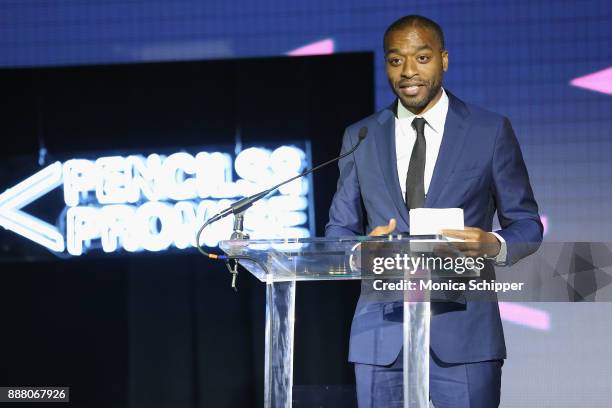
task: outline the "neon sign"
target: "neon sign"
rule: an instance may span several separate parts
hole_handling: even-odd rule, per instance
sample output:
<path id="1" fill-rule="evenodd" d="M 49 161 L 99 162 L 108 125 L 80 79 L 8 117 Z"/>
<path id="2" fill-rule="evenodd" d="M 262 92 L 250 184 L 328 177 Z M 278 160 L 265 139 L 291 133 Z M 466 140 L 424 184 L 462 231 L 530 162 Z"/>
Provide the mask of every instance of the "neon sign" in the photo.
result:
<path id="1" fill-rule="evenodd" d="M 0 195 L 0 225 L 55 252 L 67 252 L 75 257 L 94 249 L 99 248 L 108 253 L 122 249 L 129 252 L 144 251 L 162 251 L 171 248 L 184 249 L 195 246 L 195 233 L 205 220 L 235 201 L 269 187 L 302 171 L 309 164 L 305 152 L 296 146 L 282 146 L 272 150 L 259 147 L 254 147 L 243 150 L 235 156 L 221 152 L 175 153 L 168 155 L 157 154 L 101 157 L 96 159 L 76 159 L 53 163 Z M 312 220 L 309 214 L 310 194 L 310 180 L 303 178 L 281 187 L 277 193 L 257 203 L 247 211 L 244 228 L 253 238 L 306 237 L 311 236 Z M 24 212 L 23 207 L 62 185 L 66 210 L 59 227 Z M 203 236 L 203 243 L 211 247 L 231 235 L 232 219 L 228 217 L 210 226 Z"/>

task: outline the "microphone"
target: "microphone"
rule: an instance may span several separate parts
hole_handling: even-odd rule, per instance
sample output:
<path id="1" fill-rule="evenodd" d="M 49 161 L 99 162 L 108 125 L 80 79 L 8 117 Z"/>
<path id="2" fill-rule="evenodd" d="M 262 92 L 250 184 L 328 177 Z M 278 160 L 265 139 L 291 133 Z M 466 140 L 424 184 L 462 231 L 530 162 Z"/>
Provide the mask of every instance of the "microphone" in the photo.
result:
<path id="1" fill-rule="evenodd" d="M 259 200 L 280 187 L 294 180 L 305 176 L 343 158 L 357 150 L 357 149 L 366 137 L 369 129 L 365 126 L 360 128 L 358 135 L 358 140 L 355 146 L 345 153 L 335 158 L 321 164 L 304 172 L 286 180 L 270 188 L 250 196 L 242 198 L 217 214 L 210 218 L 206 225 L 208 225 L 217 221 L 231 214 L 238 214 L 246 210 Z"/>
<path id="2" fill-rule="evenodd" d="M 242 237 L 246 236 L 242 233 L 243 212 L 252 206 L 254 203 L 280 187 L 294 180 L 305 176 L 319 169 L 337 161 L 356 151 L 362 142 L 366 137 L 369 129 L 365 126 L 360 128 L 358 135 L 358 140 L 355 146 L 345 153 L 335 158 L 321 164 L 265 190 L 250 196 L 242 198 L 219 213 L 210 218 L 201 226 L 196 235 L 196 243 L 198 251 L 208 258 L 215 260 L 223 260 L 232 275 L 232 288 L 237 291 L 236 280 L 238 273 L 238 259 L 248 260 L 255 263 L 267 273 L 267 266 L 255 257 L 247 255 L 230 255 L 214 254 L 206 252 L 200 244 L 200 237 L 205 228 L 209 225 L 230 214 L 236 214 L 233 238 L 235 234 Z M 229 260 L 234 260 L 234 264 L 233 269 L 230 265 Z"/>

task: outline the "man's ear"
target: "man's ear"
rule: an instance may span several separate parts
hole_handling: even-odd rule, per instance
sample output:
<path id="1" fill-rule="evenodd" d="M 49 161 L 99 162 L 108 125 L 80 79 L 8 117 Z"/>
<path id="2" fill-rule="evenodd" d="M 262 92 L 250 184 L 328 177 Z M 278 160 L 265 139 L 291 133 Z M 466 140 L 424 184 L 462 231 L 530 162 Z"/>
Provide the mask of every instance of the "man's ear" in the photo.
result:
<path id="1" fill-rule="evenodd" d="M 446 50 L 444 50 L 440 53 L 442 53 L 442 62 L 443 70 L 445 73 L 448 69 L 448 51 Z"/>

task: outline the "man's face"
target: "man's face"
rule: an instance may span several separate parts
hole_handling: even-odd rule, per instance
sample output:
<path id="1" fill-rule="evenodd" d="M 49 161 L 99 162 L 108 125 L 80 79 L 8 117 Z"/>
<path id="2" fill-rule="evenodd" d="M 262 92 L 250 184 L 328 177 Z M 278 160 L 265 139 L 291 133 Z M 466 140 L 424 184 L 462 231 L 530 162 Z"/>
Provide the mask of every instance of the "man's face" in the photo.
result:
<path id="1" fill-rule="evenodd" d="M 406 108 L 416 114 L 423 113 L 436 103 L 440 96 L 443 74 L 448 69 L 448 52 L 442 49 L 435 32 L 426 28 L 416 27 L 406 27 L 408 28 L 390 32 L 387 37 L 385 47 L 386 71 L 391 88 Z"/>

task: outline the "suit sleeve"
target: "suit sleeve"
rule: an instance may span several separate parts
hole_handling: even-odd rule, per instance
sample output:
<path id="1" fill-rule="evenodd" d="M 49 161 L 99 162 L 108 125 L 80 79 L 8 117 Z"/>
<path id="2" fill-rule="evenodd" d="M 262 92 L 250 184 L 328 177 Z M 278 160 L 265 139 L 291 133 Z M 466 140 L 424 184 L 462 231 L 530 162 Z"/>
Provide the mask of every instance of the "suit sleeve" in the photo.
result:
<path id="1" fill-rule="evenodd" d="M 334 237 L 364 235 L 362 200 L 354 154 L 354 153 L 345 157 L 339 161 L 339 169 L 340 173 L 337 185 L 337 189 L 332 201 L 329 213 L 329 221 L 326 226 L 325 233 L 325 237 Z M 341 151 L 342 154 L 348 151 L 354 146 L 348 128 L 343 137 L 343 141 Z"/>
<path id="2" fill-rule="evenodd" d="M 539 217 L 538 208 L 530 183 L 528 174 L 521 150 L 509 120 L 505 117 L 497 136 L 492 164 L 493 170 L 493 187 L 496 207 L 501 230 L 496 231 L 507 243 L 507 263 L 512 264 L 536 251 L 542 241 L 543 227 Z"/>

